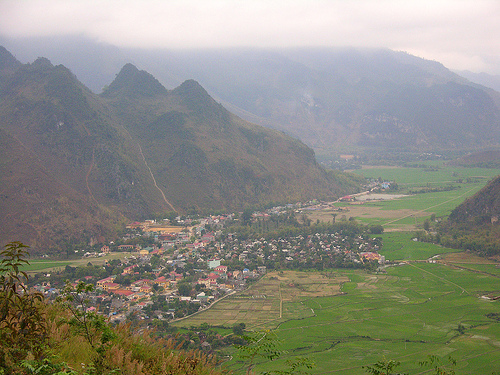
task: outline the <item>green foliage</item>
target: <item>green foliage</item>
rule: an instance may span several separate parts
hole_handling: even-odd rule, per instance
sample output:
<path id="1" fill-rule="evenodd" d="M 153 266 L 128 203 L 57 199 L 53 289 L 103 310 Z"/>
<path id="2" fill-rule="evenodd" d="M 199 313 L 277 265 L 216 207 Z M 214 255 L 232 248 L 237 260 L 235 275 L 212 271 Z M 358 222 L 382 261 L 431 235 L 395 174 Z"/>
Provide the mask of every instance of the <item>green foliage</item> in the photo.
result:
<path id="1" fill-rule="evenodd" d="M 109 349 L 112 340 L 115 336 L 110 326 L 108 325 L 103 316 L 88 311 L 90 306 L 88 297 L 94 286 L 80 281 L 75 288 L 68 282 L 63 292 L 63 298 L 66 308 L 70 310 L 72 317 L 66 322 L 73 328 L 74 334 L 83 336 L 94 352 L 92 354 L 93 362 L 92 364 L 93 372 L 97 375 L 103 374 L 107 366 L 105 364 L 105 352 Z"/>
<path id="2" fill-rule="evenodd" d="M 279 342 L 275 333 L 269 330 L 258 332 L 253 335 L 246 335 L 241 337 L 247 342 L 247 345 L 243 345 L 237 346 L 240 358 L 248 362 L 246 370 L 246 374 L 250 374 L 257 360 L 260 359 L 274 360 L 280 357 L 283 352 L 278 349 L 278 344 Z"/>
<path id="3" fill-rule="evenodd" d="M 272 361 L 276 360 L 286 353 L 286 352 L 279 349 L 280 342 L 277 337 L 275 331 L 265 330 L 248 335 L 240 336 L 248 343 L 245 345 L 236 345 L 240 358 L 247 362 L 246 369 L 246 374 L 251 374 L 256 362 L 263 359 Z M 265 375 L 269 375 L 273 374 L 280 375 L 307 374 L 303 369 L 311 369 L 314 367 L 314 363 L 308 358 L 304 357 L 296 357 L 285 361 L 286 367 L 285 369 L 266 371 L 261 374 Z"/>
<path id="4" fill-rule="evenodd" d="M 402 373 L 394 372 L 397 367 L 399 367 L 400 363 L 399 361 L 391 360 L 387 360 L 384 358 L 383 360 L 379 361 L 372 365 L 366 366 L 362 366 L 368 373 L 376 375 L 405 375 Z"/>
<path id="5" fill-rule="evenodd" d="M 20 362 L 28 356 L 38 359 L 42 356 L 47 334 L 47 329 L 45 317 L 40 307 L 43 298 L 42 294 L 29 292 L 24 284 L 28 279 L 27 273 L 19 270 L 21 266 L 27 264 L 28 247 L 20 242 L 9 242 L 0 253 L 0 363 L 0 367 L 14 372 Z"/>
<path id="6" fill-rule="evenodd" d="M 187 282 L 179 282 L 178 286 L 177 284 L 178 291 L 181 296 L 189 296 L 191 292 L 192 288 L 191 284 Z"/>
<path id="7" fill-rule="evenodd" d="M 449 355 L 447 364 L 442 364 L 440 358 L 434 355 L 429 355 L 427 360 L 419 362 L 419 365 L 424 368 L 430 368 L 432 372 L 437 375 L 456 375 L 454 369 L 456 365 L 457 361 L 450 356 Z M 372 365 L 366 366 L 362 366 L 368 373 L 376 375 L 404 375 L 404 373 L 395 372 L 395 369 L 400 366 L 400 362 L 393 360 L 388 360 L 384 359 Z"/>
<path id="8" fill-rule="evenodd" d="M 233 326 L 233 333 L 236 335 L 243 335 L 244 331 L 246 327 L 245 323 L 235 323 Z"/>
<path id="9" fill-rule="evenodd" d="M 453 357 L 449 356 L 447 359 L 447 364 L 443 364 L 440 359 L 440 358 L 434 355 L 429 355 L 427 360 L 419 362 L 421 366 L 424 367 L 432 368 L 432 372 L 437 375 L 455 375 L 456 373 L 454 369 L 456 367 L 457 361 Z"/>
<path id="10" fill-rule="evenodd" d="M 382 234 L 384 231 L 384 229 L 382 225 L 378 224 L 374 225 L 371 225 L 369 228 L 370 233 L 373 234 Z"/>
<path id="11" fill-rule="evenodd" d="M 23 360 L 21 363 L 21 367 L 24 368 L 25 373 L 31 375 L 77 375 L 77 372 L 68 367 L 66 363 L 57 363 L 57 357 L 53 356 L 49 358 L 44 358 L 41 360 Z"/>

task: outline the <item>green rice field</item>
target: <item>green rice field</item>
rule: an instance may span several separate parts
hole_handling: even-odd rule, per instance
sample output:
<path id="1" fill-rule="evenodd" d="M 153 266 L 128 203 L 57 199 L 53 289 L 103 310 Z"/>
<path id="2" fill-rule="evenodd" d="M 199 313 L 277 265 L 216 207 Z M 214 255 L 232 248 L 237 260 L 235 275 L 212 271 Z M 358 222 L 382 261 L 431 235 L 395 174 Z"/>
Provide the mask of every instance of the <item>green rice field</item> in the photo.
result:
<path id="1" fill-rule="evenodd" d="M 256 367 L 260 372 L 286 368 L 285 361 L 298 356 L 305 356 L 313 360 L 316 365 L 311 374 L 364 374 L 362 367 L 385 358 L 402 362 L 399 370 L 413 374 L 423 373 L 418 363 L 431 355 L 445 358 L 450 355 L 458 361 L 456 369 L 457 374 L 490 374 L 500 367 L 500 322 L 487 316 L 500 312 L 500 302 L 482 296 L 500 296 L 500 276 L 454 268 L 437 263 L 412 262 L 387 268 L 386 274 L 371 274 L 360 271 L 334 270 L 338 277 L 347 277 L 351 281 L 343 284 L 342 294 L 310 298 L 304 297 L 289 307 L 285 302 L 283 308 L 297 311 L 296 317 L 290 316 L 276 328 L 277 336 L 287 354 L 275 362 L 261 361 Z M 230 364 L 230 368 L 238 372 L 242 369 L 243 362 L 234 359 Z M 458 329 L 459 325 L 464 327 L 462 334 Z"/>
<path id="2" fill-rule="evenodd" d="M 42 271 L 49 272 L 60 270 L 69 265 L 73 267 L 84 266 L 90 262 L 95 265 L 101 265 L 105 262 L 114 259 L 119 259 L 130 256 L 134 253 L 124 252 L 120 252 L 118 253 L 111 253 L 101 257 L 97 257 L 82 258 L 71 260 L 63 260 L 59 261 L 55 260 L 39 259 L 28 259 L 29 263 L 20 267 L 21 270 L 28 273 L 33 273 Z"/>
<path id="3" fill-rule="evenodd" d="M 358 221 L 369 224 L 382 224 L 386 231 L 381 235 L 384 245 L 380 253 L 395 264 L 377 273 L 368 273 L 362 270 L 336 270 L 289 275 L 285 272 L 281 279 L 270 273 L 246 292 L 244 296 L 234 295 L 218 303 L 214 312 L 208 310 L 196 316 L 196 323 L 218 324 L 223 319 L 225 323 L 245 322 L 250 330 L 274 329 L 284 354 L 276 361 L 257 359 L 255 373 L 287 369 L 286 362 L 298 357 L 307 357 L 315 363 L 315 367 L 308 371 L 312 374 L 360 374 L 367 373 L 363 367 L 384 359 L 402 362 L 397 369 L 400 373 L 419 374 L 434 373 L 418 364 L 432 354 L 446 364 L 449 356 L 456 360 L 455 374 L 498 374 L 500 370 L 500 269 L 498 262 L 432 244 L 413 241 L 415 229 L 419 229 L 424 220 L 434 214 L 443 220 L 461 202 L 478 191 L 493 177 L 500 173 L 498 169 L 453 168 L 434 163 L 440 170 L 434 171 L 416 168 L 380 168 L 357 171 L 365 176 L 395 181 L 403 191 L 422 187 L 457 186 L 455 190 L 411 195 L 393 200 L 369 202 L 356 206 L 343 203 L 336 206 L 349 209 L 341 212 L 331 210 L 311 213 L 311 219 L 332 220 L 332 214 L 354 216 Z M 325 281 L 314 275 L 322 275 L 338 286 L 323 294 L 311 294 L 312 286 L 294 291 L 288 279 Z M 236 373 L 244 373 L 246 362 L 239 357 L 234 349 L 229 349 L 227 367 Z M 284 298 L 285 288 L 289 295 L 295 293 L 293 298 Z M 262 300 L 256 300 L 252 295 L 267 296 Z M 188 318 L 183 324 L 190 324 Z"/>

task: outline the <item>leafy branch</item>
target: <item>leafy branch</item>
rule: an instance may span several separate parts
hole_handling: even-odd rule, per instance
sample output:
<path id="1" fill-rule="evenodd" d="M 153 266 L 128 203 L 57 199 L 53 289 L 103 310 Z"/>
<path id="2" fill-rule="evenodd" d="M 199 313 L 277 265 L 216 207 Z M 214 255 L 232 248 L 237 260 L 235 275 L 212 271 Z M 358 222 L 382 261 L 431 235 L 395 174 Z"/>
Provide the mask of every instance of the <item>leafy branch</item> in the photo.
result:
<path id="1" fill-rule="evenodd" d="M 239 352 L 239 356 L 243 359 L 248 361 L 246 372 L 247 374 L 251 374 L 256 362 L 257 358 L 262 358 L 272 361 L 277 359 L 288 352 L 278 349 L 280 343 L 275 332 L 268 330 L 264 330 L 251 335 L 240 336 L 247 342 L 247 345 L 240 345 L 236 346 Z M 263 372 L 262 375 L 282 375 L 307 374 L 301 369 L 305 368 L 310 369 L 314 368 L 314 363 L 308 357 L 295 357 L 297 358 L 287 360 L 286 363 L 287 368 L 283 370 L 275 370 Z"/>

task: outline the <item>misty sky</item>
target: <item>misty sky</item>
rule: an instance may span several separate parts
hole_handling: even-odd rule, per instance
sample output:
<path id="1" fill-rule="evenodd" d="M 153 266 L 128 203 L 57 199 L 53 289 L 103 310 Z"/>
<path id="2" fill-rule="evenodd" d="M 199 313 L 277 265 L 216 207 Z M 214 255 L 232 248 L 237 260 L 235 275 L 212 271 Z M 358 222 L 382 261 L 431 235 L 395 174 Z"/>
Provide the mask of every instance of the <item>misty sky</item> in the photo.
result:
<path id="1" fill-rule="evenodd" d="M 361 47 L 385 47 L 395 50 L 403 50 L 415 55 L 440 62 L 451 69 L 500 74 L 500 0 L 269 0 L 0 0 L 0 36 L 8 38 L 73 35 L 86 36 L 100 42 L 127 47 L 178 49 L 183 48 L 232 47 L 348 46 Z"/>

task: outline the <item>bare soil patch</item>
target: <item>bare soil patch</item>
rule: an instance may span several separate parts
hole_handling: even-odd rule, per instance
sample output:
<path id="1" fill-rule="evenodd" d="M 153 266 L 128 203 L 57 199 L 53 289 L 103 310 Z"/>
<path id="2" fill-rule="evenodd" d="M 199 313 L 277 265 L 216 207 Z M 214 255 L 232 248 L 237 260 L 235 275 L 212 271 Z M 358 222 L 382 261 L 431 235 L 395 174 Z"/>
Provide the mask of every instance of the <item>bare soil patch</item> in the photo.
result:
<path id="1" fill-rule="evenodd" d="M 330 221 L 332 220 L 332 215 L 336 214 L 338 219 L 344 215 L 347 217 L 361 217 L 370 218 L 393 219 L 403 218 L 411 216 L 416 217 L 424 217 L 429 216 L 429 212 L 408 209 L 390 210 L 384 210 L 380 207 L 369 205 L 351 205 L 343 207 L 343 211 L 338 211 L 330 209 L 319 211 L 314 211 L 310 213 L 311 220 Z"/>
<path id="2" fill-rule="evenodd" d="M 498 262 L 493 261 L 489 259 L 478 256 L 472 253 L 464 252 L 460 252 L 458 253 L 449 253 L 442 256 L 443 261 L 450 263 L 474 264 L 498 264 Z"/>
<path id="3" fill-rule="evenodd" d="M 185 228 L 186 227 L 176 226 L 152 226 L 145 228 L 144 231 L 149 232 L 159 232 L 163 234 L 172 233 L 178 233 L 184 230 Z M 192 228 L 188 228 L 189 230 Z"/>

